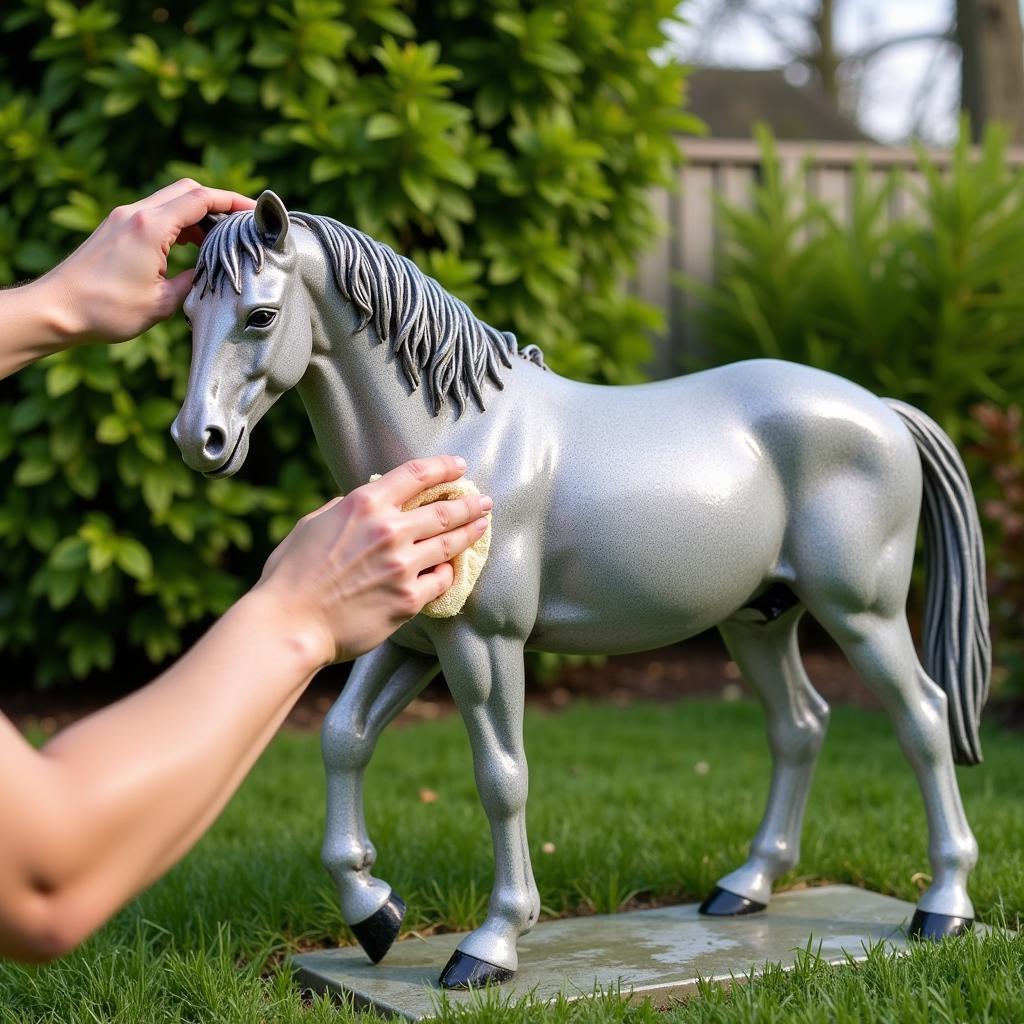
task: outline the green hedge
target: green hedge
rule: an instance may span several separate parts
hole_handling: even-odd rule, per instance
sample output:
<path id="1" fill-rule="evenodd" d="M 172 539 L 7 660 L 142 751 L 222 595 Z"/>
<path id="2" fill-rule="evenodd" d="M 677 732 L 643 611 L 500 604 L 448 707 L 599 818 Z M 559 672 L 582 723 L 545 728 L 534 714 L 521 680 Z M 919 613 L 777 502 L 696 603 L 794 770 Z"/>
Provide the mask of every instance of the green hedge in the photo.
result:
<path id="1" fill-rule="evenodd" d="M 511 0 L 286 0 L 270 5 L 241 0 L 159 6 L 110 0 L 11 0 L 0 15 L 0 284 L 42 273 L 84 237 L 112 207 L 183 175 L 250 194 L 271 185 L 292 208 L 329 213 L 399 247 L 492 322 L 544 347 L 551 366 L 573 376 L 619 383 L 639 379 L 656 313 L 625 295 L 620 285 L 654 226 L 645 199 L 650 186 L 668 179 L 677 153 L 672 133 L 697 127 L 682 111 L 682 72 L 654 57 L 677 0 L 594 0 L 573 4 Z M 167 434 L 188 374 L 188 332 L 180 316 L 126 345 L 64 353 L 0 386 L 0 653 L 29 660 L 39 685 L 127 666 L 141 649 L 155 663 L 175 653 L 197 625 L 224 609 L 255 575 L 270 544 L 332 491 L 298 402 L 284 400 L 261 427 L 260 458 L 249 462 L 241 479 L 207 483 L 184 468 Z"/>
<path id="2" fill-rule="evenodd" d="M 719 204 L 724 243 L 713 287 L 682 281 L 703 300 L 702 331 L 710 350 L 690 364 L 695 368 L 763 355 L 810 364 L 855 380 L 876 393 L 903 399 L 927 411 L 961 444 L 972 435 L 971 406 L 982 400 L 1002 406 L 1024 402 L 1024 173 L 1006 161 L 1004 132 L 990 127 L 979 150 L 971 148 L 969 128 L 965 124 L 948 169 L 941 168 L 922 150 L 919 155 L 920 181 L 906 180 L 898 170 L 878 178 L 863 162 L 856 170 L 848 217 L 837 220 L 830 207 L 807 196 L 800 177 L 785 178 L 769 131 L 761 129 L 762 175 L 750 206 Z M 906 189 L 917 212 L 890 217 L 891 199 L 896 188 Z"/>

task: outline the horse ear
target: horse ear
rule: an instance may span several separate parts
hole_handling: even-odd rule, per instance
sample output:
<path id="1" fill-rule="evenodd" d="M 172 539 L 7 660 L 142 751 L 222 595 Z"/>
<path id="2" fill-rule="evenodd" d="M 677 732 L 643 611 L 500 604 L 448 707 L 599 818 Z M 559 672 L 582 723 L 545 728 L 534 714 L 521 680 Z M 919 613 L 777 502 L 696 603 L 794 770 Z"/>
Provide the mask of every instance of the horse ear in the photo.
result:
<path id="1" fill-rule="evenodd" d="M 288 213 L 281 199 L 272 190 L 266 190 L 259 196 L 254 212 L 254 216 L 257 229 L 264 244 L 278 251 L 283 249 L 289 226 Z"/>

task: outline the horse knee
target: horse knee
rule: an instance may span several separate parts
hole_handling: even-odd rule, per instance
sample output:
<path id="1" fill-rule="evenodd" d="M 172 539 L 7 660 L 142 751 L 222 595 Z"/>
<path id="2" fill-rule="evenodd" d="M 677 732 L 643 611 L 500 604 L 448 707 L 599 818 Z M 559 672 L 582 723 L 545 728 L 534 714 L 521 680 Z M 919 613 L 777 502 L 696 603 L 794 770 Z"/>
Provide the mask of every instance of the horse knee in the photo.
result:
<path id="1" fill-rule="evenodd" d="M 366 768 L 370 760 L 374 745 L 372 738 L 357 731 L 354 724 L 348 716 L 331 712 L 323 723 L 321 735 L 321 750 L 324 763 L 328 771 L 360 771 Z"/>
<path id="2" fill-rule="evenodd" d="M 514 760 L 500 756 L 490 759 L 478 776 L 477 783 L 481 800 L 487 813 L 496 817 L 506 819 L 513 817 L 525 808 L 528 790 L 528 775 L 525 758 Z"/>

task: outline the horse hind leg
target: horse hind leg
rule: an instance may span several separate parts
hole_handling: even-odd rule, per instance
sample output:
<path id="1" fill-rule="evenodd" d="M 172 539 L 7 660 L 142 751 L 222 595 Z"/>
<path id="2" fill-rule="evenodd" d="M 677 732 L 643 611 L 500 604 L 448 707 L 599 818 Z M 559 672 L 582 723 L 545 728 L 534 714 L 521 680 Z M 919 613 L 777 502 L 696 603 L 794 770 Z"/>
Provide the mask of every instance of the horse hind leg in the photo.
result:
<path id="1" fill-rule="evenodd" d="M 876 611 L 830 615 L 815 607 L 815 615 L 836 640 L 867 685 L 877 693 L 893 721 L 900 745 L 915 772 L 924 802 L 929 832 L 929 854 L 933 881 L 921 898 L 909 930 L 912 937 L 934 939 L 967 931 L 973 925 L 974 909 L 967 890 L 967 882 L 978 856 L 978 846 L 967 822 L 955 774 L 947 712 L 947 697 L 919 663 L 903 609 L 887 615 Z"/>
<path id="2" fill-rule="evenodd" d="M 734 618 L 718 626 L 728 650 L 765 707 L 769 742 L 773 763 L 771 784 L 764 817 L 751 845 L 749 858 L 743 865 L 720 880 L 700 908 L 701 913 L 716 916 L 731 916 L 763 910 L 769 901 L 773 882 L 797 864 L 804 811 L 815 764 L 825 733 L 830 709 L 807 678 L 799 652 L 797 629 L 804 607 L 798 606 L 783 611 L 776 620 L 768 622 Z"/>

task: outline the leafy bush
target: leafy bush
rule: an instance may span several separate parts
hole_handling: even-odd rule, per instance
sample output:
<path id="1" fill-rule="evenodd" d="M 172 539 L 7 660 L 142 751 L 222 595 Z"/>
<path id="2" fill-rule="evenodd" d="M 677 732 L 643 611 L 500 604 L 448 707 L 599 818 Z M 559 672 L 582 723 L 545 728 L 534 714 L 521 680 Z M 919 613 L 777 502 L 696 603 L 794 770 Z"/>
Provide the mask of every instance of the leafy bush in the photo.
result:
<path id="1" fill-rule="evenodd" d="M 988 586 L 996 666 L 995 683 L 1018 696 L 1024 695 L 1024 636 L 1020 630 L 1024 618 L 1024 420 L 1019 406 L 1002 409 L 990 403 L 980 403 L 971 410 L 978 429 L 978 441 L 969 452 L 984 470 L 994 495 L 981 502 L 982 519 L 989 528 L 988 558 L 989 562 Z"/>
<path id="2" fill-rule="evenodd" d="M 0 17 L 5 40 L 0 70 L 0 284 L 42 272 L 76 244 L 114 206 L 183 175 L 249 194 L 271 184 L 292 208 L 335 215 L 400 248 L 493 323 L 545 348 L 550 365 L 573 376 L 619 382 L 639 379 L 656 313 L 622 293 L 620 285 L 653 227 L 645 195 L 652 184 L 667 181 L 677 152 L 672 132 L 695 126 L 681 111 L 682 71 L 652 58 L 676 0 L 594 0 L 583 5 L 515 0 L 284 0 L 275 6 L 237 0 L 161 6 L 100 0 L 10 0 Z M 332 490 L 298 404 L 286 401 L 270 415 L 244 479 L 207 483 L 184 469 L 166 433 L 184 389 L 188 358 L 187 330 L 178 317 L 126 345 L 65 353 L 6 382 L 0 397 L 0 652 L 30 652 L 37 681 L 44 684 L 126 664 L 136 650 L 157 662 L 178 650 L 189 629 L 224 608 L 255 574 L 269 543 Z"/>
<path id="3" fill-rule="evenodd" d="M 763 173 L 750 209 L 721 204 L 725 245 L 716 282 L 710 289 L 689 283 L 706 301 L 702 319 L 712 364 L 765 355 L 811 364 L 857 381 L 874 392 L 906 400 L 929 412 L 957 441 L 963 437 L 972 404 L 986 399 L 1003 405 L 1024 400 L 1024 362 L 1019 355 L 1024 333 L 1024 172 L 1007 167 L 1003 134 L 994 128 L 988 131 L 979 155 L 971 155 L 968 131 L 963 130 L 947 174 L 922 152 L 919 159 L 924 185 L 901 181 L 895 171 L 881 185 L 872 185 L 863 164 L 856 172 L 849 221 L 841 224 L 827 206 L 809 199 L 798 182 L 784 180 L 770 135 L 762 131 Z M 888 211 L 893 189 L 901 184 L 913 193 L 920 212 L 891 220 Z"/>

